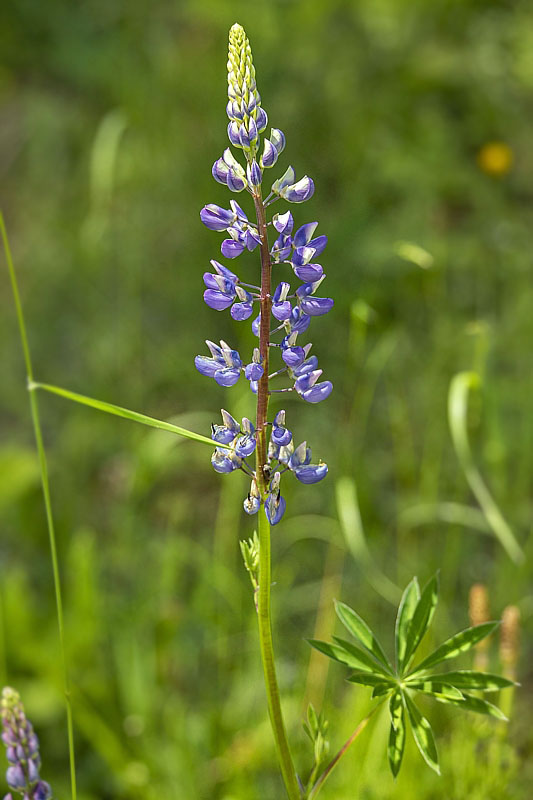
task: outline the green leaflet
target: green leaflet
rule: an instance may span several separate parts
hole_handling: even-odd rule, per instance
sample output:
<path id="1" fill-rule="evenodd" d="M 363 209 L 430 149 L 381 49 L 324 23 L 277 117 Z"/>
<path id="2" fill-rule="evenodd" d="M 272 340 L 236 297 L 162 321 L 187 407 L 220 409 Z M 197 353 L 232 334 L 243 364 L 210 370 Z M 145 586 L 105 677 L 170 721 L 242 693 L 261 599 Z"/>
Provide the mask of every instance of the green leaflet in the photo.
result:
<path id="1" fill-rule="evenodd" d="M 401 668 L 403 669 L 407 668 L 420 642 L 427 630 L 432 620 L 438 600 L 438 575 L 434 575 L 430 580 L 425 587 L 420 598 L 407 629 L 404 657 L 402 661 Z"/>
<path id="2" fill-rule="evenodd" d="M 167 431 L 195 441 L 210 445 L 210 447 L 223 447 L 231 449 L 228 445 L 219 444 L 204 436 L 164 421 L 103 401 L 92 398 L 52 385 L 32 381 L 28 385 L 29 390 L 41 389 L 78 403 L 91 407 L 98 410 L 152 427 Z"/>
<path id="3" fill-rule="evenodd" d="M 388 682 L 384 681 L 384 679 L 381 675 L 377 675 L 369 672 L 355 672 L 348 677 L 349 682 L 375 687 L 384 686 L 389 690 L 395 685 L 392 681 Z"/>
<path id="4" fill-rule="evenodd" d="M 444 682 L 448 683 L 460 689 L 477 690 L 481 690 L 487 692 L 492 692 L 515 685 L 514 682 L 504 677 L 489 673 L 467 670 L 436 674 L 430 676 L 431 681 Z"/>
<path id="5" fill-rule="evenodd" d="M 418 748 L 422 756 L 430 768 L 440 775 L 440 770 L 438 760 L 438 755 L 431 727 L 427 719 L 422 715 L 417 707 L 407 693 L 402 693 L 403 701 L 408 714 L 414 738 Z"/>
<path id="6" fill-rule="evenodd" d="M 385 667 L 372 656 L 368 651 L 357 646 L 348 641 L 336 636 L 332 636 L 336 644 L 343 648 L 355 658 L 359 660 L 368 669 L 374 672 L 389 677 L 393 676 L 389 669 Z"/>
<path id="7" fill-rule="evenodd" d="M 387 671 L 391 671 L 392 667 L 379 642 L 370 628 L 364 621 L 355 611 L 345 604 L 341 602 L 335 602 L 335 607 L 338 618 L 354 638 L 358 639 L 361 643 L 374 657 L 380 661 Z"/>
<path id="8" fill-rule="evenodd" d="M 414 675 L 435 665 L 444 661 L 455 657 L 461 653 L 465 652 L 491 633 L 500 623 L 495 621 L 481 624 L 464 630 L 448 639 L 414 669 L 410 675 Z"/>
<path id="9" fill-rule="evenodd" d="M 483 699 L 467 694 L 463 693 L 463 698 L 459 700 L 448 698 L 436 698 L 441 702 L 452 704 L 464 710 L 469 710 L 473 712 L 488 715 L 503 721 L 508 721 L 508 720 L 504 713 L 495 705 Z"/>
<path id="10" fill-rule="evenodd" d="M 371 661 L 370 657 L 363 651 L 358 651 L 364 655 L 364 660 L 360 659 L 355 653 L 351 653 L 342 646 L 338 644 L 332 644 L 316 640 L 307 639 L 308 643 L 313 647 L 332 659 L 360 671 L 374 671 L 374 665 Z"/>
<path id="11" fill-rule="evenodd" d="M 422 681 L 418 681 L 408 684 L 409 688 L 430 695 L 434 696 L 438 699 L 451 699 L 460 701 L 464 698 L 462 692 L 450 683 L 443 682 L 443 680 L 436 680 L 433 675 Z"/>
<path id="12" fill-rule="evenodd" d="M 408 628 L 420 598 L 420 591 L 418 581 L 415 576 L 406 588 L 402 596 L 398 610 L 396 621 L 395 633 L 396 664 L 400 671 L 405 657 Z"/>
<path id="13" fill-rule="evenodd" d="M 398 775 L 402 762 L 405 745 L 406 736 L 405 719 L 401 693 L 396 691 L 391 697 L 389 705 L 391 720 L 391 724 L 388 745 L 388 758 L 391 771 L 394 777 Z"/>

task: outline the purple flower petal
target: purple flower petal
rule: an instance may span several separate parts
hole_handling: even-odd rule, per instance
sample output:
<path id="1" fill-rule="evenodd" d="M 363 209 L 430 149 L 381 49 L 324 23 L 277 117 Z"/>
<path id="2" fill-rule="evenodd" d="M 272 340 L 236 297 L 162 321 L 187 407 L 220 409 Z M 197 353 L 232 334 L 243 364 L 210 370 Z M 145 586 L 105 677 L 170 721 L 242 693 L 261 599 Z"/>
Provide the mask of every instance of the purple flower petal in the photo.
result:
<path id="1" fill-rule="evenodd" d="M 254 362 L 249 363 L 251 364 L 246 365 L 245 370 L 245 377 L 249 380 L 254 381 L 258 381 L 262 376 L 264 372 L 264 369 L 262 365 Z"/>
<path id="2" fill-rule="evenodd" d="M 297 367 L 302 364 L 305 358 L 305 352 L 303 347 L 298 346 L 286 347 L 288 348 L 283 349 L 282 354 L 282 358 L 284 362 L 287 366 L 292 368 Z"/>
<path id="3" fill-rule="evenodd" d="M 303 246 L 296 248 L 290 259 L 293 267 L 302 266 L 310 262 L 315 254 L 314 248 L 303 245 Z"/>
<path id="4" fill-rule="evenodd" d="M 275 525 L 280 521 L 284 514 L 286 509 L 286 500 L 277 492 L 275 493 L 270 493 L 265 502 L 265 513 L 271 525 Z"/>
<path id="5" fill-rule="evenodd" d="M 277 426 L 273 425 L 272 431 L 270 439 L 277 446 L 285 446 L 289 444 L 292 439 L 292 432 L 286 428 L 281 426 Z"/>
<path id="6" fill-rule="evenodd" d="M 213 376 L 218 385 L 225 387 L 229 387 L 235 385 L 239 379 L 241 372 L 240 368 L 228 367 L 220 368 L 215 372 Z"/>
<path id="7" fill-rule="evenodd" d="M 221 366 L 221 363 L 212 358 L 205 356 L 197 355 L 194 361 L 196 368 L 202 375 L 210 377 L 214 377 L 216 371 L 220 370 Z"/>
<path id="8" fill-rule="evenodd" d="M 299 279 L 308 282 L 314 282 L 321 278 L 323 274 L 323 269 L 321 265 L 317 264 L 308 264 L 303 266 L 293 266 L 294 272 Z"/>
<path id="9" fill-rule="evenodd" d="M 292 231 L 294 222 L 293 217 L 290 211 L 288 211 L 283 214 L 277 214 L 272 218 L 273 225 L 278 232 L 285 235 L 289 235 Z"/>
<path id="10" fill-rule="evenodd" d="M 227 309 L 233 302 L 235 295 L 226 293 L 213 289 L 207 289 L 203 295 L 205 303 L 211 308 L 215 310 L 220 311 Z"/>
<path id="11" fill-rule="evenodd" d="M 222 208 L 214 204 L 208 204 L 201 210 L 200 214 L 201 220 L 205 226 L 212 230 L 218 231 L 222 231 L 228 228 L 233 222 L 236 216 L 230 211 Z"/>
<path id="12" fill-rule="evenodd" d="M 256 447 L 256 440 L 254 435 L 249 435 L 247 434 L 240 437 L 237 441 L 235 448 L 236 454 L 242 458 L 245 458 L 249 456 L 255 451 Z"/>
<path id="13" fill-rule="evenodd" d="M 300 305 L 305 314 L 312 316 L 319 316 L 328 313 L 334 305 L 333 299 L 329 298 L 306 297 L 302 300 Z"/>
<path id="14" fill-rule="evenodd" d="M 315 254 L 318 258 L 321 254 L 327 245 L 328 239 L 327 235 L 322 235 L 315 238 L 308 242 L 308 246 L 315 249 Z"/>
<path id="15" fill-rule="evenodd" d="M 224 256 L 231 259 L 235 258 L 242 254 L 244 250 L 244 245 L 240 242 L 233 239 L 225 239 L 221 245 L 221 251 Z"/>
<path id="16" fill-rule="evenodd" d="M 211 462 L 214 469 L 219 473 L 229 473 L 240 467 L 239 466 L 239 460 L 231 455 L 228 450 L 216 448 L 211 458 Z"/>
<path id="17" fill-rule="evenodd" d="M 328 468 L 326 464 L 321 464 L 319 465 L 305 465 L 299 466 L 294 469 L 294 474 L 299 481 L 305 484 L 313 484 L 318 482 L 324 478 L 328 472 Z"/>
<path id="18" fill-rule="evenodd" d="M 291 315 L 292 309 L 291 302 L 287 300 L 279 303 L 273 303 L 272 308 L 272 315 L 279 321 L 283 321 L 289 319 Z"/>
<path id="19" fill-rule="evenodd" d="M 236 321 L 243 321 L 247 319 L 252 315 L 253 311 L 253 306 L 252 302 L 244 302 L 240 303 L 236 303 L 232 306 L 231 311 L 231 317 Z"/>
<path id="20" fill-rule="evenodd" d="M 313 371 L 317 369 L 318 365 L 318 359 L 316 356 L 312 356 L 307 359 L 298 367 L 293 370 L 293 374 L 298 377 Z"/>
<path id="21" fill-rule="evenodd" d="M 267 114 L 262 107 L 258 107 L 256 114 L 256 126 L 258 132 L 263 132 L 266 128 L 268 123 L 268 119 Z"/>
<path id="22" fill-rule="evenodd" d="M 294 246 L 297 248 L 304 246 L 308 244 L 312 238 L 314 232 L 318 226 L 318 222 L 312 222 L 304 225 L 300 227 L 293 237 L 294 241 Z"/>
<path id="23" fill-rule="evenodd" d="M 327 398 L 331 393 L 333 387 L 331 381 L 326 381 L 324 382 L 318 383 L 302 393 L 301 395 L 303 399 L 310 403 L 317 403 Z"/>

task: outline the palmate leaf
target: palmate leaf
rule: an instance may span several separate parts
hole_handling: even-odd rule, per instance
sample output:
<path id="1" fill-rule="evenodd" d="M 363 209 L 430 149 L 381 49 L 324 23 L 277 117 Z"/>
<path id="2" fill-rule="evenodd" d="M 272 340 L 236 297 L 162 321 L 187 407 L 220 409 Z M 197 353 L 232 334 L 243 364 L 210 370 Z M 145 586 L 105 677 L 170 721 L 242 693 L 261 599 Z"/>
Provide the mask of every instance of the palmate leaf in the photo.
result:
<path id="1" fill-rule="evenodd" d="M 474 712 L 491 716 L 502 721 L 508 721 L 508 719 L 502 711 L 498 707 L 491 703 L 475 696 L 463 693 L 462 699 L 460 700 L 449 698 L 436 698 L 441 702 L 454 705 L 464 710 L 468 710 Z"/>
<path id="2" fill-rule="evenodd" d="M 422 756 L 430 768 L 440 775 L 440 770 L 438 760 L 438 755 L 431 727 L 428 721 L 422 714 L 406 692 L 402 693 L 403 700 L 410 722 L 414 738 L 418 748 Z"/>
<path id="3" fill-rule="evenodd" d="M 406 669 L 423 637 L 432 621 L 438 600 L 438 576 L 436 573 L 425 586 L 407 629 L 404 656 L 400 667 L 402 670 Z"/>
<path id="4" fill-rule="evenodd" d="M 388 746 L 388 758 L 391 771 L 394 777 L 398 775 L 402 762 L 406 739 L 405 716 L 401 693 L 398 691 L 391 696 L 389 707 L 391 719 L 391 725 Z"/>
<path id="5" fill-rule="evenodd" d="M 420 591 L 418 581 L 415 576 L 405 589 L 400 602 L 396 619 L 395 636 L 396 663 L 399 670 L 400 670 L 405 658 L 408 629 L 420 598 Z"/>
<path id="6" fill-rule="evenodd" d="M 499 624 L 499 622 L 491 621 L 464 630 L 448 639 L 411 671 L 410 676 L 414 675 L 444 661 L 455 657 L 468 650 L 491 633 Z"/>
<path id="7" fill-rule="evenodd" d="M 352 608 L 341 602 L 335 602 L 335 608 L 338 617 L 349 633 L 363 645 L 389 672 L 393 669 L 377 638 L 370 628 L 364 621 Z"/>
<path id="8" fill-rule="evenodd" d="M 432 681 L 441 682 L 445 682 L 459 689 L 474 690 L 480 690 L 486 692 L 494 692 L 504 688 L 508 688 L 516 684 L 512 681 L 499 675 L 471 670 L 461 670 L 427 676 Z"/>

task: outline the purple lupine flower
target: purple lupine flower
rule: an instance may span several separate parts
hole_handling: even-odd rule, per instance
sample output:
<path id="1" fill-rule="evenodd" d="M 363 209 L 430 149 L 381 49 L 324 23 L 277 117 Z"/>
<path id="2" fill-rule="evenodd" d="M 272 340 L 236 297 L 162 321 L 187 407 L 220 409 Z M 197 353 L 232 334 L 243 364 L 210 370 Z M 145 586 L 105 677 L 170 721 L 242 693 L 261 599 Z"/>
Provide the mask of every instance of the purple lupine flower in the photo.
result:
<path id="1" fill-rule="evenodd" d="M 211 353 L 211 357 L 201 356 L 196 356 L 195 361 L 195 365 L 199 372 L 204 375 L 209 377 L 213 377 L 219 385 L 228 387 L 233 385 L 238 381 L 243 365 L 238 351 L 231 349 L 222 339 L 220 343 L 220 347 L 207 339 L 206 342 Z"/>
<path id="2" fill-rule="evenodd" d="M 277 286 L 273 296 L 272 307 L 272 315 L 279 321 L 284 321 L 290 317 L 292 310 L 292 306 L 289 300 L 286 299 L 289 291 L 290 291 L 290 284 L 281 281 Z"/>
<path id="3" fill-rule="evenodd" d="M 6 780 L 10 789 L 15 792 L 24 794 L 24 800 L 50 800 L 52 794 L 49 784 L 41 780 L 39 773 L 40 766 L 39 743 L 32 726 L 26 717 L 24 709 L 18 692 L 9 687 L 5 687 L 2 692 L 1 707 L 2 729 L 2 738 L 7 750 L 6 755 L 10 765 L 6 772 Z M 13 800 L 12 794 L 8 793 L 3 800 Z"/>
<path id="4" fill-rule="evenodd" d="M 292 438 L 292 432 L 285 427 L 285 423 L 286 419 L 284 410 L 280 410 L 276 415 L 273 421 L 272 426 L 271 441 L 274 445 L 279 447 L 288 445 Z"/>
<path id="5" fill-rule="evenodd" d="M 314 193 L 314 183 L 312 179 L 307 176 L 305 176 L 296 183 L 282 187 L 279 193 L 281 197 L 292 203 L 302 203 L 309 199 Z"/>
<path id="6" fill-rule="evenodd" d="M 292 231 L 294 223 L 292 214 L 289 210 L 283 214 L 275 214 L 272 220 L 273 225 L 278 232 L 285 235 L 290 235 Z"/>
<path id="7" fill-rule="evenodd" d="M 255 347 L 250 363 L 244 363 L 239 354 L 223 341 L 218 345 L 207 340 L 210 356 L 198 355 L 195 360 L 196 368 L 222 386 L 234 386 L 243 371 L 252 392 L 259 393 L 257 425 L 245 417 L 240 424 L 226 411 L 222 411 L 223 424 L 211 426 L 215 447 L 211 462 L 216 471 L 227 474 L 241 468 L 251 479 L 251 488 L 243 504 L 246 513 L 255 514 L 262 504 L 270 524 L 276 525 L 284 515 L 286 504 L 280 490 L 281 474 L 290 471 L 302 484 L 313 484 L 327 476 L 327 466 L 322 462 L 311 464 L 311 449 L 304 443 L 295 449 L 292 431 L 287 428 L 285 410 L 278 411 L 272 420 L 265 462 L 265 430 L 269 423 L 264 410 L 268 406 L 263 392 L 292 391 L 308 403 L 316 403 L 326 398 L 332 390 L 332 382 L 320 380 L 322 374 L 316 356 L 310 356 L 311 343 L 300 343 L 299 337 L 308 330 L 312 317 L 324 316 L 333 306 L 333 299 L 315 296 L 326 275 L 317 260 L 327 245 L 327 235 L 316 235 L 317 221 L 307 222 L 294 231 L 294 220 L 291 211 L 282 210 L 274 214 L 271 221 L 275 241 L 270 245 L 261 238 L 265 233 L 265 208 L 277 199 L 301 204 L 314 193 L 314 182 L 306 175 L 298 181 L 291 165 L 272 185 L 271 192 L 264 201 L 261 187 L 265 170 L 274 166 L 285 147 L 285 136 L 281 130 L 272 127 L 269 137 L 259 137 L 268 124 L 256 83 L 249 43 L 242 28 L 235 24 L 230 31 L 228 62 L 228 134 L 231 144 L 239 149 L 245 163 L 241 163 L 228 147 L 213 166 L 213 177 L 235 193 L 246 189 L 253 195 L 258 224 L 250 222 L 244 210 L 232 199 L 228 210 L 210 203 L 201 210 L 201 221 L 211 230 L 228 232 L 220 247 L 224 257 L 234 259 L 263 244 L 270 250 L 271 262 L 280 272 L 287 264 L 302 283 L 293 294 L 284 274 L 280 274 L 273 292 L 270 276 L 258 286 L 243 284 L 233 272 L 215 260 L 211 262 L 215 272 L 204 273 L 204 302 L 217 311 L 230 310 L 231 317 L 238 322 L 252 317 L 254 302 L 264 303 L 269 294 L 271 313 L 267 330 L 262 329 L 261 312 L 252 319 L 252 331 L 260 340 L 260 347 Z M 281 365 L 265 378 L 265 364 L 270 362 L 269 352 L 281 355 Z M 290 385 L 279 389 L 270 388 L 270 380 L 289 377 Z M 256 470 L 246 460 L 255 453 Z M 279 332 L 281 341 L 271 341 Z M 262 250 L 262 267 L 267 267 Z"/>

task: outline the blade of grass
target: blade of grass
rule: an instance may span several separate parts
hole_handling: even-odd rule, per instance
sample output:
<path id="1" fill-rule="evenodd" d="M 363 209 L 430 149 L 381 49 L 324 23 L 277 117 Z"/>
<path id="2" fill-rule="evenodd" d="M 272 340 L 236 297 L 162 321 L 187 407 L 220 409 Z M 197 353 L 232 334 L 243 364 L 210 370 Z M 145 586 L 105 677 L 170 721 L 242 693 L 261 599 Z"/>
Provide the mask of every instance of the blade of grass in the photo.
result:
<path id="1" fill-rule="evenodd" d="M 448 401 L 448 411 L 449 425 L 454 446 L 457 456 L 471 490 L 479 504 L 492 531 L 511 559 L 518 564 L 523 562 L 524 554 L 513 533 L 490 493 L 481 475 L 474 462 L 468 438 L 467 427 L 468 396 L 471 389 L 479 387 L 480 377 L 475 372 L 461 372 L 453 377 L 450 387 Z"/>
<path id="2" fill-rule="evenodd" d="M 37 382 L 30 378 L 28 382 L 28 388 L 33 394 L 33 390 L 40 389 L 103 412 L 117 416 L 155 428 L 167 431 L 201 443 L 208 444 L 211 448 L 216 447 L 231 449 L 230 445 L 215 443 L 212 439 L 167 422 L 103 401 L 85 396 L 66 389 L 48 384 Z"/>
<path id="3" fill-rule="evenodd" d="M 46 455 L 41 430 L 37 397 L 34 391 L 29 393 L 32 420 L 39 460 L 41 479 L 49 537 L 58 624 L 66 710 L 72 800 L 77 800 L 73 724 L 73 719 L 69 671 L 66 649 L 61 584 L 57 552 L 54 521 L 53 517 Z M 9 273 L 26 369 L 28 384 L 33 382 L 33 372 L 26 328 L 15 271 L 3 215 L 0 211 L 0 225 L 5 255 Z"/>
<path id="4" fill-rule="evenodd" d="M 364 532 L 358 501 L 355 481 L 347 477 L 341 477 L 336 483 L 336 496 L 338 516 L 348 549 L 356 562 L 362 568 L 362 573 L 373 587 L 383 598 L 396 605 L 401 595 L 401 591 L 379 568 L 373 559 L 368 547 Z"/>

